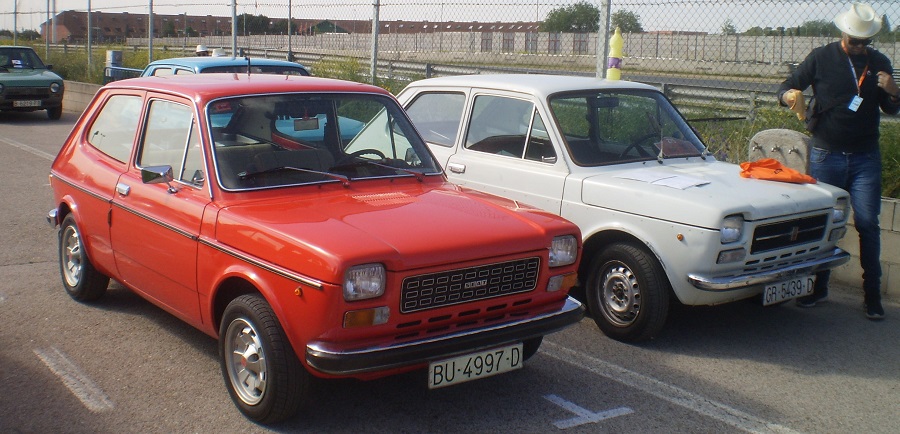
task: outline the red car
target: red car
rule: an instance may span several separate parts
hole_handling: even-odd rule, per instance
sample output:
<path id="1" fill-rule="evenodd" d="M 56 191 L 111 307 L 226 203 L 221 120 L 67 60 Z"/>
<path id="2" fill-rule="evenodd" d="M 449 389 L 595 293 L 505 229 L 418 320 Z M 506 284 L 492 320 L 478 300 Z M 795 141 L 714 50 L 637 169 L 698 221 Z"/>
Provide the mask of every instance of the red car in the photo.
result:
<path id="1" fill-rule="evenodd" d="M 82 115 L 52 165 L 50 179 L 56 205 L 47 218 L 59 231 L 60 270 L 64 288 L 75 300 L 86 302 L 102 297 L 111 278 L 219 341 L 222 377 L 236 406 L 253 421 L 272 423 L 291 417 L 305 401 L 310 377 L 372 379 L 426 367 L 429 387 L 442 387 L 515 369 L 537 351 L 543 336 L 581 320 L 585 309 L 567 293 L 575 283 L 582 238 L 577 227 L 558 216 L 508 200 L 451 185 L 394 98 L 385 90 L 368 85 L 311 77 L 237 74 L 204 74 L 189 76 L 153 77 L 119 81 L 102 88 Z"/>

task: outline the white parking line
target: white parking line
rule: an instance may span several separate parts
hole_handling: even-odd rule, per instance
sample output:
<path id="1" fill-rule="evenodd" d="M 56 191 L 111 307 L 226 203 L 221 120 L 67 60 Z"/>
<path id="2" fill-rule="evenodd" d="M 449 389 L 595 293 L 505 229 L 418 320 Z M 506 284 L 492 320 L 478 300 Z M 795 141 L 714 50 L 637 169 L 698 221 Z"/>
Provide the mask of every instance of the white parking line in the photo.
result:
<path id="1" fill-rule="evenodd" d="M 0 138 L 0 142 L 8 144 L 12 146 L 33 154 L 48 160 L 53 161 L 55 158 L 55 156 L 30 146 L 8 138 Z"/>
<path id="2" fill-rule="evenodd" d="M 596 413 L 579 406 L 556 395 L 550 394 L 543 397 L 578 416 L 571 418 L 554 422 L 554 426 L 560 429 L 566 429 L 590 423 L 594 423 L 614 417 L 634 413 L 633 410 L 627 407 L 621 407 Z"/>
<path id="3" fill-rule="evenodd" d="M 585 354 L 545 340 L 543 347 L 549 351 L 541 351 L 542 355 L 547 356 L 628 386 L 639 390 L 679 406 L 751 433 L 796 433 L 798 432 L 781 425 L 763 420 L 740 410 L 695 394 L 680 388 Z"/>
<path id="4" fill-rule="evenodd" d="M 111 409 L 115 406 L 108 396 L 96 385 L 72 362 L 58 349 L 52 347 L 47 350 L 35 349 L 34 352 L 49 369 L 61 379 L 66 387 L 92 412 L 98 412 Z"/>

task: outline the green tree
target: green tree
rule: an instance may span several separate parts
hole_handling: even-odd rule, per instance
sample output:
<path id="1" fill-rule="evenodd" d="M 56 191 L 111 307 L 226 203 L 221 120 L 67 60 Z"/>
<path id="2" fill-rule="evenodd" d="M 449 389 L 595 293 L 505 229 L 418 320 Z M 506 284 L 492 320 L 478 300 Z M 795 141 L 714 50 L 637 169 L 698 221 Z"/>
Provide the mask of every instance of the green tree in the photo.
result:
<path id="1" fill-rule="evenodd" d="M 641 33 L 644 31 L 640 23 L 640 17 L 633 12 L 625 10 L 621 10 L 611 14 L 611 28 L 614 29 L 618 26 L 623 33 Z"/>
<path id="2" fill-rule="evenodd" d="M 541 23 L 540 30 L 546 32 L 596 33 L 599 29 L 599 24 L 600 12 L 599 8 L 585 1 L 579 1 L 579 2 L 568 6 L 560 7 L 554 9 L 548 14 L 546 19 Z"/>
<path id="3" fill-rule="evenodd" d="M 177 34 L 175 28 L 174 23 L 170 21 L 167 21 L 163 26 L 160 36 L 165 37 L 172 37 L 177 36 Z"/>
<path id="4" fill-rule="evenodd" d="M 878 40 L 886 42 L 893 40 L 894 36 L 891 31 L 891 25 L 888 17 L 885 13 L 882 18 L 882 30 L 877 36 Z"/>
<path id="5" fill-rule="evenodd" d="M 729 17 L 723 24 L 721 28 L 721 30 L 722 34 L 727 35 L 733 35 L 737 33 L 737 32 L 736 28 L 732 21 Z"/>
<path id="6" fill-rule="evenodd" d="M 18 33 L 19 37 L 20 37 L 26 40 L 36 40 L 41 39 L 41 37 L 40 33 L 34 30 L 24 30 Z"/>
<path id="7" fill-rule="evenodd" d="M 271 19 L 264 15 L 253 15 L 245 13 L 238 16 L 237 19 L 237 28 L 239 33 L 243 35 L 250 34 L 261 34 L 270 33 L 269 22 L 270 24 Z"/>
<path id="8" fill-rule="evenodd" d="M 805 22 L 799 26 L 797 34 L 799 36 L 831 36 L 836 37 L 841 35 L 840 30 L 836 27 L 832 21 L 822 20 L 814 20 Z"/>

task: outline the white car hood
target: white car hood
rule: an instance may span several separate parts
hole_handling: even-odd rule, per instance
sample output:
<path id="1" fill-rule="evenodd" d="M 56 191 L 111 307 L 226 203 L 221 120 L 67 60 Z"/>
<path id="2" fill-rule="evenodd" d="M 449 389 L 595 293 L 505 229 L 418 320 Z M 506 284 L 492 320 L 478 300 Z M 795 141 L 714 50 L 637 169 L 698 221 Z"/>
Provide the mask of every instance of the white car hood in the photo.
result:
<path id="1" fill-rule="evenodd" d="M 724 216 L 741 213 L 747 221 L 755 221 L 812 210 L 833 208 L 837 196 L 847 195 L 842 190 L 826 184 L 797 184 L 744 178 L 740 176 L 741 166 L 707 159 L 693 158 L 686 160 L 667 159 L 663 164 L 653 161 L 603 167 L 604 174 L 585 176 L 582 186 L 582 199 L 586 204 L 688 225 L 718 229 Z M 664 184 L 681 184 L 672 187 Z"/>

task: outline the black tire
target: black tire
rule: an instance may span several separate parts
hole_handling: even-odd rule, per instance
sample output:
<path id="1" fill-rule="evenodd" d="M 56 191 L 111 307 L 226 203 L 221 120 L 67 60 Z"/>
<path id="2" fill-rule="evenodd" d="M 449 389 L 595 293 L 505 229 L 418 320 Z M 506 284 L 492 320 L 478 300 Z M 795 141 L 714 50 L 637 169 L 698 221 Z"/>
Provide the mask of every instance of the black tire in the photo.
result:
<path id="1" fill-rule="evenodd" d="M 625 342 L 637 342 L 653 338 L 663 327 L 667 317 L 669 305 L 669 284 L 665 274 L 655 257 L 645 249 L 631 243 L 623 242 L 610 245 L 593 258 L 585 292 L 591 314 L 598 327 L 610 338 Z"/>
<path id="2" fill-rule="evenodd" d="M 59 120 L 61 117 L 63 110 L 62 106 L 59 106 L 59 107 L 47 109 L 47 115 L 50 120 Z"/>
<path id="3" fill-rule="evenodd" d="M 219 347 L 221 371 L 231 398 L 240 411 L 249 419 L 262 424 L 278 423 L 294 416 L 307 398 L 310 376 L 300 363 L 271 307 L 261 296 L 254 294 L 241 296 L 231 301 L 224 311 L 219 331 Z"/>
<path id="4" fill-rule="evenodd" d="M 82 240 L 81 234 L 73 217 L 70 213 L 65 217 L 59 230 L 58 243 L 60 272 L 63 285 L 67 293 L 74 299 L 81 302 L 87 302 L 95 300 L 103 296 L 108 288 L 109 278 L 96 270 L 90 260 Z"/>
<path id="5" fill-rule="evenodd" d="M 523 362 L 528 360 L 537 353 L 544 337 L 542 336 L 530 339 L 523 341 Z"/>

